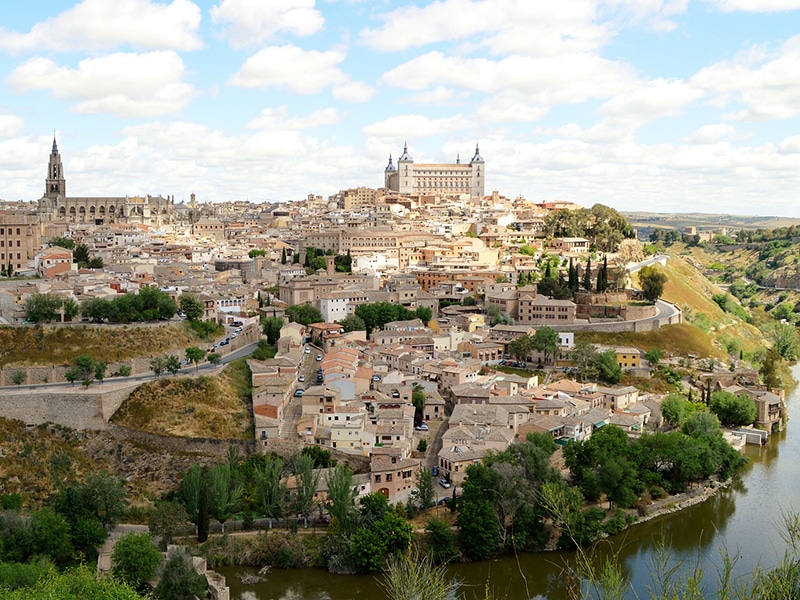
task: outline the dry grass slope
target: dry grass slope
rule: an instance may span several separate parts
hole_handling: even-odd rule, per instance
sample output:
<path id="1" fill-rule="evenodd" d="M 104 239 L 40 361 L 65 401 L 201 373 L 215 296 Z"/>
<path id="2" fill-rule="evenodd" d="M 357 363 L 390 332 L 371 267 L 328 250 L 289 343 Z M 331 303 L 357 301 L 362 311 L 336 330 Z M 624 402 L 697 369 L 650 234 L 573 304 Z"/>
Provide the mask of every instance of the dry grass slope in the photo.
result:
<path id="1" fill-rule="evenodd" d="M 106 327 L 82 326 L 0 327 L 0 366 L 13 365 L 22 366 L 68 364 L 79 354 L 87 354 L 96 360 L 111 362 L 123 361 L 134 357 L 149 356 L 177 347 L 186 347 L 198 344 L 198 339 L 184 322 L 165 324 L 161 326 L 129 327 L 110 326 Z"/>
<path id="2" fill-rule="evenodd" d="M 219 376 L 213 377 L 200 376 L 168 377 L 140 386 L 122 405 L 112 418 L 112 423 L 149 432 L 180 437 L 203 437 L 219 439 L 251 439 L 253 435 L 253 422 L 251 408 L 250 370 L 242 359 L 229 364 Z"/>
<path id="3" fill-rule="evenodd" d="M 36 507 L 54 496 L 59 484 L 81 479 L 88 473 L 103 467 L 90 459 L 81 448 L 81 434 L 71 430 L 52 425 L 42 426 L 27 431 L 23 422 L 0 419 L 0 438 L 3 442 L 0 446 L 0 493 L 19 493 L 24 496 L 28 505 Z"/>

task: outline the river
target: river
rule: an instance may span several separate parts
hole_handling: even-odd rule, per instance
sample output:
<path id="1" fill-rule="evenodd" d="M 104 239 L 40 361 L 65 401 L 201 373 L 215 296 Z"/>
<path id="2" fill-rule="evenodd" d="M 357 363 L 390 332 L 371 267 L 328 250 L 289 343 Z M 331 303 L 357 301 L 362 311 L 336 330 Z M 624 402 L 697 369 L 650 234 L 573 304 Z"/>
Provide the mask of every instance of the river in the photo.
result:
<path id="1" fill-rule="evenodd" d="M 672 556 L 693 569 L 699 557 L 704 567 L 704 584 L 709 592 L 714 591 L 723 549 L 739 557 L 733 569 L 737 576 L 747 576 L 756 564 L 766 568 L 780 561 L 786 545 L 779 535 L 781 511 L 800 509 L 800 496 L 797 485 L 800 480 L 800 421 L 794 419 L 783 433 L 773 435 L 765 447 L 748 446 L 744 452 L 752 460 L 735 483 L 701 504 L 636 525 L 598 545 L 598 561 L 611 549 L 617 553 L 638 597 L 646 598 L 653 561 L 658 551 L 659 541 L 664 539 Z M 574 554 L 565 552 L 520 554 L 518 563 L 514 556 L 504 556 L 492 561 L 453 565 L 449 571 L 463 582 L 462 590 L 465 598 L 484 598 L 486 585 L 498 596 L 506 599 L 567 600 L 564 569 L 573 563 Z M 267 582 L 244 586 L 235 575 L 244 568 L 221 568 L 220 573 L 226 576 L 231 589 L 231 600 L 383 600 L 386 596 L 375 577 L 332 575 L 318 569 L 275 570 L 267 576 Z M 790 416 L 800 404 L 800 385 L 787 399 Z M 794 378 L 800 381 L 800 364 L 793 369 Z"/>

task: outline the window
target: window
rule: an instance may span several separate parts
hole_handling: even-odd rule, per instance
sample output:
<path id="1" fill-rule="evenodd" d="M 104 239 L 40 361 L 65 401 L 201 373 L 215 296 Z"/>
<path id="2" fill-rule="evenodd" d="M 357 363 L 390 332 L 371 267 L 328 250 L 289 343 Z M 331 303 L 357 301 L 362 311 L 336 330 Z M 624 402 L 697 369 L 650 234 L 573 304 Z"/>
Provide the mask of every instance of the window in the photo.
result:
<path id="1" fill-rule="evenodd" d="M 392 474 L 387 474 L 386 477 L 386 481 L 387 483 L 392 482 Z"/>
<path id="2" fill-rule="evenodd" d="M 379 474 L 375 475 L 375 483 L 381 483 L 381 476 L 382 475 Z"/>

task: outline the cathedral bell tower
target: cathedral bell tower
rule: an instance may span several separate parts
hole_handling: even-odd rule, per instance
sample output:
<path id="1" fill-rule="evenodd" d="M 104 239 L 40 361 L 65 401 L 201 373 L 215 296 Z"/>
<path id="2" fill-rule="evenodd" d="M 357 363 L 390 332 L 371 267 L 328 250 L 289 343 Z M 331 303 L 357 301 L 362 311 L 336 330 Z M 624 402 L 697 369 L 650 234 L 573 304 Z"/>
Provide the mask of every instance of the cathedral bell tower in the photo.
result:
<path id="1" fill-rule="evenodd" d="M 51 154 L 49 160 L 46 182 L 45 197 L 54 200 L 60 198 L 66 198 L 66 185 L 61 158 L 59 153 L 55 136 L 54 137 Z"/>

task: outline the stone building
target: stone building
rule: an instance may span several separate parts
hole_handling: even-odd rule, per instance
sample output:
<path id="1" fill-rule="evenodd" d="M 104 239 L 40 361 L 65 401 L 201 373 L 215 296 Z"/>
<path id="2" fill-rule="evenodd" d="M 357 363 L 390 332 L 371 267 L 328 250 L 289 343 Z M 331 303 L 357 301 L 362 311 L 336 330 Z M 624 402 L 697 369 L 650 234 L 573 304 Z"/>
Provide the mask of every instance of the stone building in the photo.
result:
<path id="1" fill-rule="evenodd" d="M 408 153 L 406 144 L 395 168 L 390 154 L 388 165 L 385 169 L 385 188 L 403 194 L 437 195 L 454 196 L 466 195 L 480 198 L 484 197 L 485 179 L 485 163 L 476 144 L 475 153 L 468 164 L 462 164 L 458 156 L 454 164 L 416 164 Z"/>
<path id="2" fill-rule="evenodd" d="M 41 228 L 39 218 L 35 213 L 15 211 L 0 211 L 0 267 L 4 271 L 8 270 L 17 271 L 27 267 L 36 254 L 41 248 Z"/>
<path id="3" fill-rule="evenodd" d="M 42 221 L 58 221 L 72 223 L 89 223 L 101 225 L 111 223 L 138 223 L 146 225 L 160 225 L 174 222 L 174 198 L 158 196 L 90 197 L 68 197 L 66 191 L 66 179 L 60 154 L 54 137 L 48 165 L 44 196 L 38 202 L 38 214 Z"/>

